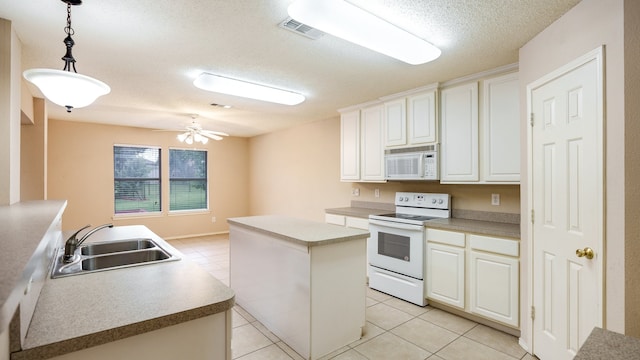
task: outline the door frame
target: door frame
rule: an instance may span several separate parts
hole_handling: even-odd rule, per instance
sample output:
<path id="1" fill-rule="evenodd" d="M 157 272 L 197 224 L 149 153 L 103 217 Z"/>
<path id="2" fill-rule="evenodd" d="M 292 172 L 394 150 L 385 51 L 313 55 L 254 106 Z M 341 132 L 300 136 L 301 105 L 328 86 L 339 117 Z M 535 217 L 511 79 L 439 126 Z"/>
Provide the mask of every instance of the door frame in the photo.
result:
<path id="1" fill-rule="evenodd" d="M 597 146 L 602 151 L 597 152 L 598 156 L 595 160 L 596 169 L 600 178 L 597 197 L 602 221 L 599 229 L 601 241 L 599 247 L 598 255 L 601 260 L 598 272 L 600 276 L 599 282 L 601 313 L 593 316 L 599 316 L 599 323 L 606 328 L 606 318 L 605 314 L 606 302 L 605 274 L 606 264 L 606 211 L 605 207 L 606 201 L 605 184 L 606 180 L 605 171 L 605 105 L 606 101 L 604 97 L 605 46 L 602 45 L 575 59 L 565 64 L 527 85 L 526 90 L 527 107 L 526 111 L 527 125 L 527 199 L 529 208 L 524 216 L 528 224 L 528 243 L 527 247 L 528 255 L 528 274 L 527 278 L 528 296 L 526 300 L 526 307 L 520 316 L 529 316 L 528 327 L 530 337 L 525 345 L 529 353 L 535 354 L 534 341 L 534 322 L 531 317 L 534 301 L 534 254 L 533 250 L 534 242 L 533 225 L 532 220 L 534 199 L 533 188 L 533 133 L 531 120 L 532 108 L 532 91 L 554 80 L 591 61 L 596 61 L 598 71 L 597 78 L 597 130 L 599 134 L 597 140 Z"/>

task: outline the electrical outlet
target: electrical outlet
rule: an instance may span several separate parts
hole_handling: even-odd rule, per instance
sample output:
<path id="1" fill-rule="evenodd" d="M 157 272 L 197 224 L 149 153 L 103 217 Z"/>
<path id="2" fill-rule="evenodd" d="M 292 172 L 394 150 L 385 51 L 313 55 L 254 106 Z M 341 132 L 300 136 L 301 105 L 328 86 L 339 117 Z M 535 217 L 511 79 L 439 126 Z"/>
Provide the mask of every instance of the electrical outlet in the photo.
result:
<path id="1" fill-rule="evenodd" d="M 491 197 L 491 204 L 496 206 L 500 205 L 500 194 L 492 194 Z"/>
<path id="2" fill-rule="evenodd" d="M 352 195 L 354 196 L 358 196 L 360 195 L 360 191 L 359 188 L 352 188 Z"/>
<path id="3" fill-rule="evenodd" d="M 214 223 L 216 222 L 216 218 L 214 215 L 211 219 L 211 222 Z"/>
<path id="4" fill-rule="evenodd" d="M 379 198 L 380 196 L 380 191 L 379 189 L 375 189 L 374 192 L 374 194 L 375 198 Z"/>

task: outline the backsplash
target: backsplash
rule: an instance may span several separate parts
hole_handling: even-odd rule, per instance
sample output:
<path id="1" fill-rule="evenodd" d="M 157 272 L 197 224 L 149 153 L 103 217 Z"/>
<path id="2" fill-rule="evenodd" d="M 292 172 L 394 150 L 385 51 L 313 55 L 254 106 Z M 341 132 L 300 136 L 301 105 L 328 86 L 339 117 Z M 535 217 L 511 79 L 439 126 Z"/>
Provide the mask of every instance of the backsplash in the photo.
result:
<path id="1" fill-rule="evenodd" d="M 398 182 L 376 183 L 352 183 L 350 199 L 356 201 L 394 204 L 395 198 L 395 193 L 400 191 L 434 193 L 447 193 L 451 195 L 451 203 L 452 211 L 465 210 L 511 214 L 520 214 L 520 185 L 510 185 L 444 184 L 433 182 Z M 492 194 L 500 194 L 500 205 L 492 205 Z M 377 188 L 380 197 L 375 197 Z"/>

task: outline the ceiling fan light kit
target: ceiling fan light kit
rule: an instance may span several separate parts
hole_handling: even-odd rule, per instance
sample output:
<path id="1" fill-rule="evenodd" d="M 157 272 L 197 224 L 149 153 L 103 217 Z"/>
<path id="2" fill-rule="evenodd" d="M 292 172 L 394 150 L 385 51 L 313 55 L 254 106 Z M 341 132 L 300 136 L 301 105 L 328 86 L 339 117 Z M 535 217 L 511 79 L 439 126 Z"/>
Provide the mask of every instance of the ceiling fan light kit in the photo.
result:
<path id="1" fill-rule="evenodd" d="M 297 0 L 288 7 L 288 13 L 291 18 L 324 32 L 380 53 L 397 59 L 412 65 L 423 64 L 437 59 L 441 54 L 441 50 L 430 43 L 364 10 L 343 0 Z"/>
<path id="2" fill-rule="evenodd" d="M 75 43 L 71 37 L 74 33 L 71 23 L 71 5 L 81 5 L 82 0 L 60 0 L 67 4 L 67 25 L 65 28 L 66 37 L 64 41 L 66 48 L 66 52 L 62 59 L 65 64 L 63 70 L 46 69 L 40 68 L 26 70 L 23 74 L 26 80 L 31 82 L 38 87 L 45 97 L 54 103 L 64 107 L 70 112 L 74 108 L 79 108 L 87 106 L 94 102 L 97 98 L 110 92 L 110 87 L 103 82 L 85 75 L 77 74 L 75 66 L 76 61 L 72 54 L 72 48 Z"/>
<path id="3" fill-rule="evenodd" d="M 305 97 L 300 94 L 271 87 L 226 77 L 205 72 L 203 72 L 194 80 L 193 84 L 197 87 L 203 90 L 235 96 L 287 105 L 296 105 L 304 101 Z"/>

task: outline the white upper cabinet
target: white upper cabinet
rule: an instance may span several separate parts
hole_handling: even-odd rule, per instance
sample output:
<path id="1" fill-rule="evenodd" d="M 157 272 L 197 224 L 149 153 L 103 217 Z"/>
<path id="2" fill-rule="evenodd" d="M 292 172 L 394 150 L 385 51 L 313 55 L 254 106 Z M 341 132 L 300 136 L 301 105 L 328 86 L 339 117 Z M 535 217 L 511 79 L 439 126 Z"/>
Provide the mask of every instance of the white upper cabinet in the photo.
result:
<path id="1" fill-rule="evenodd" d="M 520 152 L 519 89 L 518 73 L 513 73 L 484 81 L 484 92 L 482 127 L 483 134 L 482 177 L 486 182 L 520 182 Z"/>
<path id="2" fill-rule="evenodd" d="M 341 180 L 346 181 L 356 181 L 360 180 L 360 113 L 359 109 L 354 111 L 346 112 L 341 114 Z"/>
<path id="3" fill-rule="evenodd" d="M 405 93 L 402 95 L 393 95 L 402 97 L 385 102 L 385 148 L 394 148 L 416 146 L 438 142 L 437 110 L 436 103 L 437 85 L 432 85 L 427 88 L 422 88 Z"/>
<path id="4" fill-rule="evenodd" d="M 517 73 L 511 73 L 482 80 L 482 94 L 479 102 L 478 82 L 467 83 L 463 85 L 446 88 L 441 92 L 441 182 L 450 183 L 518 184 L 520 180 L 520 159 L 519 82 Z"/>
<path id="5" fill-rule="evenodd" d="M 436 97 L 436 89 L 420 94 L 408 97 L 407 102 L 408 106 L 407 119 L 409 134 L 409 142 L 412 146 L 421 144 L 434 143 L 438 141 L 437 130 L 438 132 L 437 120 Z"/>
<path id="6" fill-rule="evenodd" d="M 385 181 L 384 147 L 384 129 L 383 125 L 384 113 L 384 105 L 375 105 L 361 110 L 361 181 Z"/>
<path id="7" fill-rule="evenodd" d="M 384 103 L 385 117 L 384 121 L 385 127 L 385 147 L 389 147 L 402 146 L 407 144 L 407 134 L 406 111 L 406 100 L 404 98 Z"/>
<path id="8" fill-rule="evenodd" d="M 381 182 L 385 181 L 383 125 L 384 109 L 382 103 L 370 106 L 341 112 L 341 181 L 357 182 L 362 181 Z"/>
<path id="9" fill-rule="evenodd" d="M 478 160 L 478 135 L 478 83 L 474 82 L 444 89 L 441 93 L 441 126 L 442 132 L 441 157 L 441 182 L 475 182 L 479 181 Z"/>

